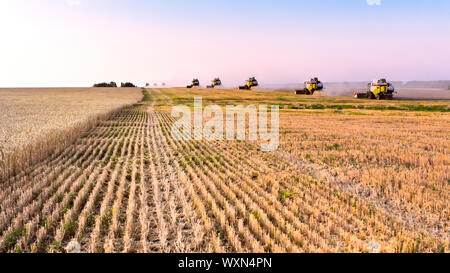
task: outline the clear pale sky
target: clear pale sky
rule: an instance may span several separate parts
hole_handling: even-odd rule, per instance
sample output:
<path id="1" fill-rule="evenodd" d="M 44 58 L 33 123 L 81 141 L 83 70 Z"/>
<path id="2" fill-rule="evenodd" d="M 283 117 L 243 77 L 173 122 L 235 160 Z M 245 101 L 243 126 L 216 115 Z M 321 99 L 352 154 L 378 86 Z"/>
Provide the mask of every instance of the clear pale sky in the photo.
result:
<path id="1" fill-rule="evenodd" d="M 88 86 L 101 81 L 166 82 L 172 84 L 184 84 L 198 76 L 204 85 L 217 75 L 227 84 L 237 84 L 254 75 L 263 83 L 290 83 L 303 82 L 307 77 L 318 76 L 325 81 L 361 81 L 384 76 L 391 80 L 429 80 L 450 79 L 450 0 L 322 0 L 318 1 L 256 0 L 93 0 L 0 0 L 0 86 Z"/>

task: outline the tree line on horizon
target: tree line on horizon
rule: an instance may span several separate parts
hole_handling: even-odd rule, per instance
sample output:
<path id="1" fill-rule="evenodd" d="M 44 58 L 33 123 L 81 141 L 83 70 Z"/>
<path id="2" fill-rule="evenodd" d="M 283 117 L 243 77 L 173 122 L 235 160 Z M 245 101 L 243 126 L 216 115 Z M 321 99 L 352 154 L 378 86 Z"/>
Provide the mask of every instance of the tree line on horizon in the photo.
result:
<path id="1" fill-rule="evenodd" d="M 113 82 L 107 83 L 108 82 L 97 83 L 92 86 L 94 87 L 105 87 L 116 88 L 119 86 L 115 83 L 117 82 L 111 81 Z M 120 86 L 121 87 L 137 87 L 136 85 L 130 82 L 122 82 Z"/>

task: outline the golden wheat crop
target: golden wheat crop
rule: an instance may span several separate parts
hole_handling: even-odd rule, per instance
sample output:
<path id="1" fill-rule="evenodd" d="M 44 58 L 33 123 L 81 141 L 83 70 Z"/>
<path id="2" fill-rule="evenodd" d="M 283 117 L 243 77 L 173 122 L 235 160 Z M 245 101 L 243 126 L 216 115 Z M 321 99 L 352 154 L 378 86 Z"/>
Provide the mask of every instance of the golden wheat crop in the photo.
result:
<path id="1" fill-rule="evenodd" d="M 26 145 L 38 140 L 44 135 L 52 131 L 64 129 L 68 127 L 74 126 L 85 121 L 90 117 L 110 111 L 139 101 L 142 95 L 140 89 L 80 88 L 44 88 L 32 89 L 0 89 L 0 141 L 6 153 L 20 146 Z"/>

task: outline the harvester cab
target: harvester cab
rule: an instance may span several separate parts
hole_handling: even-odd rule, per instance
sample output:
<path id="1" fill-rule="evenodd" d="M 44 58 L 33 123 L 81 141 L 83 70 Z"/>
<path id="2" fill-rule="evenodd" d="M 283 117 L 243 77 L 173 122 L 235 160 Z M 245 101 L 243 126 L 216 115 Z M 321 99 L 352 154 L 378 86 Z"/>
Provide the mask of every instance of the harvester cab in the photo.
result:
<path id="1" fill-rule="evenodd" d="M 394 86 L 385 79 L 381 78 L 383 79 L 376 79 L 371 82 L 368 84 L 368 88 L 366 93 L 361 93 L 355 92 L 354 95 L 355 98 L 364 98 L 382 100 L 392 100 L 394 96 L 395 90 Z"/>
<path id="2" fill-rule="evenodd" d="M 242 86 L 239 86 L 239 89 L 242 90 L 251 90 L 251 88 L 259 86 L 259 84 L 255 77 L 250 77 L 247 81 L 246 85 Z"/>
<path id="3" fill-rule="evenodd" d="M 195 87 L 199 87 L 200 85 L 200 83 L 198 79 L 193 79 L 191 85 L 188 85 L 187 88 L 190 88 L 188 89 Z"/>
<path id="4" fill-rule="evenodd" d="M 316 77 L 314 78 L 312 78 L 308 81 L 304 83 L 304 89 L 296 90 L 295 91 L 296 94 L 311 95 L 313 95 L 316 91 L 320 91 L 324 89 L 324 86 L 322 82 Z"/>
<path id="5" fill-rule="evenodd" d="M 207 86 L 207 88 L 215 88 L 217 86 L 221 86 L 222 84 L 221 80 L 219 79 L 221 78 L 215 78 L 212 82 L 212 84 Z"/>

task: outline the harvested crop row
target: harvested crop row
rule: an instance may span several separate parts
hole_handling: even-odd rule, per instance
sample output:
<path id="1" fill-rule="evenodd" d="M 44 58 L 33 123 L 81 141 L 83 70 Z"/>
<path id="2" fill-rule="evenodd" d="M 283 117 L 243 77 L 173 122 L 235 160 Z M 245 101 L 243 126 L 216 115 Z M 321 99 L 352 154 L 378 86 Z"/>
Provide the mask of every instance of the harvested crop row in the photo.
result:
<path id="1" fill-rule="evenodd" d="M 408 225 L 410 230 L 420 230 L 448 240 L 450 221 L 450 208 L 449 204 L 450 190 L 448 182 L 450 178 L 450 148 L 448 140 L 449 116 L 445 114 L 426 114 L 406 116 L 356 116 L 349 118 L 342 115 L 300 115 L 286 114 L 282 126 L 286 133 L 281 136 L 281 148 L 285 160 L 307 162 L 316 169 L 321 169 L 338 178 L 340 188 L 355 196 L 359 196 L 399 218 Z"/>
<path id="2" fill-rule="evenodd" d="M 283 242 L 284 247 L 288 247 L 285 251 L 299 251 L 295 244 L 305 247 L 315 240 L 301 240 L 298 228 L 300 227 L 293 214 L 285 213 L 286 208 L 277 200 L 277 195 L 267 195 L 264 190 L 258 190 L 257 184 L 251 177 L 251 172 L 245 172 L 242 168 L 242 159 L 234 158 L 229 158 L 228 151 L 213 148 L 214 145 L 205 145 L 201 142 L 197 142 L 189 147 L 183 146 L 179 151 L 185 151 L 183 158 L 193 159 L 194 163 L 194 168 L 199 168 L 200 172 L 208 168 L 210 171 L 205 173 L 205 178 L 218 176 L 217 187 L 229 197 L 231 203 L 238 204 L 238 217 L 244 220 L 244 225 L 253 220 L 254 227 L 254 231 L 264 232 L 264 230 L 271 232 L 274 237 L 271 243 L 270 234 L 258 236 L 266 241 L 266 246 L 276 246 L 273 241 Z M 328 249 L 327 245 L 319 242 L 316 246 L 310 246 L 317 251 Z M 292 245 L 290 247 L 288 237 L 297 234 Z M 230 165 L 232 161 L 241 163 L 240 169 Z M 211 188 L 216 195 L 223 199 L 218 191 L 212 185 Z M 306 231 L 310 237 L 315 231 Z M 219 170 L 222 173 L 214 174 L 215 170 Z M 226 207 L 227 201 L 222 201 Z M 276 204 L 276 209 L 275 211 L 272 207 Z M 276 251 L 284 251 L 281 249 L 276 249 Z M 288 215 L 286 220 L 283 215 Z M 244 199 L 244 203 L 239 202 Z M 241 188 L 246 191 L 242 192 Z M 316 236 L 320 236 L 316 232 Z M 257 243 L 253 240 L 253 244 Z"/>
<path id="3" fill-rule="evenodd" d="M 282 213 L 287 217 L 287 223 L 296 225 L 300 222 L 306 234 L 306 243 L 316 242 L 323 247 L 303 248 L 307 251 L 369 251 L 368 246 L 372 240 L 380 243 L 382 251 L 398 252 L 439 251 L 448 248 L 445 237 L 440 238 L 429 232 L 417 227 L 411 230 L 410 223 L 387 210 L 341 189 L 334 180 L 325 180 L 312 177 L 309 172 L 304 173 L 298 172 L 285 175 L 282 179 L 277 179 L 281 170 L 292 169 L 291 163 L 283 163 L 282 157 L 262 156 L 247 148 L 253 146 L 241 144 L 230 147 L 230 143 L 220 142 L 205 146 L 205 142 L 195 142 L 190 148 L 186 145 L 179 146 L 180 153 L 184 153 L 180 160 L 186 159 L 183 164 L 192 164 L 201 173 L 213 158 L 220 154 L 230 165 L 236 165 L 237 178 L 233 180 L 242 187 L 242 181 L 249 181 L 247 194 L 256 200 L 262 196 L 266 196 L 267 200 L 260 202 L 272 204 L 262 213 L 271 211 L 274 197 L 282 197 L 283 204 L 279 205 Z M 258 190 L 258 184 L 245 178 L 242 173 L 255 173 L 260 176 L 268 166 L 272 166 L 268 176 L 264 175 L 266 181 L 270 174 L 274 174 L 271 179 L 277 190 L 271 190 L 266 188 Z M 218 170 L 225 173 L 228 179 L 234 175 L 215 162 L 210 171 Z M 202 151 L 202 147 L 208 147 L 213 150 L 209 154 Z M 284 221 L 279 218 L 273 218 L 277 226 Z M 237 155 L 228 159 L 225 155 L 231 153 Z M 165 129 L 168 136 L 170 129 L 170 123 Z M 207 178 L 215 176 L 211 173 L 206 173 Z M 218 202 L 224 199 L 218 194 Z M 286 208 L 293 210 L 292 215 Z M 228 192 L 223 187 L 221 192 Z M 227 203 L 222 201 L 223 205 L 227 207 Z M 207 192 L 204 196 L 210 197 Z"/>

